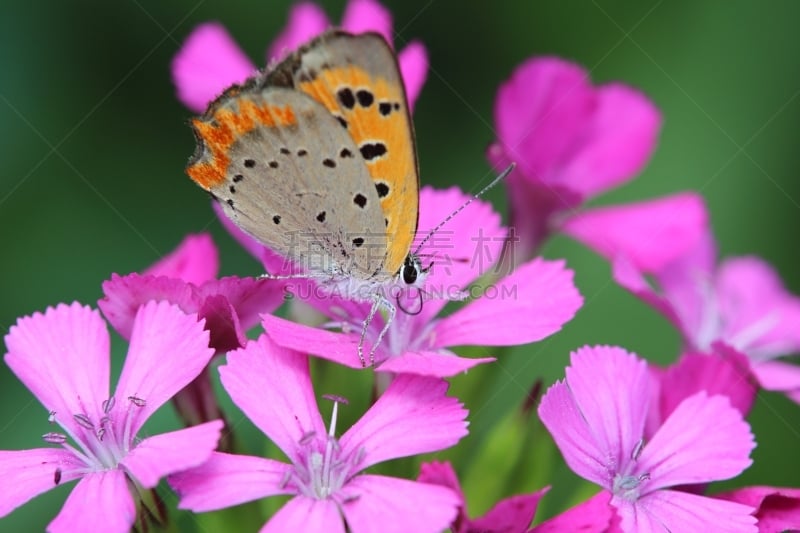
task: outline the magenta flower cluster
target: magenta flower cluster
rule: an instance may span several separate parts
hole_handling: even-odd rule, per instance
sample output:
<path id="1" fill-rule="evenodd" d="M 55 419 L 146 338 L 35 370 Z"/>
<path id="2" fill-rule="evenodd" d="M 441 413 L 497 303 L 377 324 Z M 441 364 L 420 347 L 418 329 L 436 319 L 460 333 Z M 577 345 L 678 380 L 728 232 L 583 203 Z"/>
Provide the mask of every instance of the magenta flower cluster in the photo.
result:
<path id="1" fill-rule="evenodd" d="M 442 227 L 448 262 L 434 238 L 419 252 L 435 260 L 422 294 L 469 294 L 469 301 L 446 313 L 447 298 L 427 298 L 417 313 L 398 312 L 375 351 L 375 400 L 356 423 L 342 430 L 337 419 L 347 399 L 331 395 L 332 416 L 324 421 L 312 377 L 309 354 L 363 372 L 356 348 L 368 306 L 314 290 L 313 281 L 219 277 L 216 247 L 207 234 L 189 235 L 174 252 L 142 273 L 112 276 L 103 283 L 99 311 L 79 304 L 61 304 L 19 319 L 6 336 L 6 364 L 42 404 L 51 429 L 42 436 L 46 447 L 0 453 L 0 517 L 58 485 L 77 481 L 60 513 L 49 524 L 48 531 L 128 531 L 161 517 L 155 488 L 163 478 L 177 495 L 179 508 L 203 513 L 279 495 L 286 501 L 264 524 L 261 531 L 439 532 L 682 531 L 764 532 L 800 528 L 800 489 L 758 486 L 708 495 L 710 482 L 735 478 L 749 466 L 756 440 L 745 418 L 759 388 L 782 392 L 800 404 L 800 367 L 779 359 L 800 351 L 800 299 L 786 291 L 770 266 L 754 256 L 718 260 L 704 202 L 694 191 L 622 206 L 585 208 L 585 202 L 634 178 L 648 162 L 660 133 L 661 115 L 645 95 L 620 83 L 593 86 L 585 69 L 553 56 L 526 60 L 499 89 L 494 108 L 497 137 L 486 154 L 495 169 L 517 163 L 507 182 L 511 219 L 507 228 L 487 202 L 478 199 Z M 569 235 L 609 260 L 615 282 L 664 315 L 683 338 L 683 350 L 674 364 L 663 369 L 618 346 L 577 347 L 563 378 L 545 392 L 536 411 L 571 471 L 599 487 L 594 497 L 532 527 L 539 503 L 550 487 L 500 500 L 483 517 L 471 518 L 453 464 L 436 461 L 422 463 L 418 479 L 404 479 L 371 472 L 378 463 L 448 449 L 468 435 L 467 408 L 449 393 L 447 380 L 495 359 L 462 357 L 451 349 L 457 346 L 513 346 L 539 341 L 559 332 L 584 303 L 564 262 L 537 257 L 543 243 L 556 234 Z M 230 84 L 242 81 L 257 70 L 221 25 L 211 22 L 194 29 L 174 59 L 172 70 L 179 100 L 196 113 Z M 236 453 L 235 428 L 226 423 L 212 385 L 217 372 L 226 395 L 283 454 L 284 460 Z M 332 25 L 315 3 L 297 3 L 286 26 L 266 52 L 271 63 Z M 392 16 L 375 0 L 350 0 L 339 26 L 350 32 L 377 31 L 392 42 Z M 440 191 L 426 186 L 420 192 L 420 228 L 432 228 L 471 198 L 457 187 Z M 419 96 L 429 68 L 424 45 L 413 41 L 397 54 L 411 106 Z M 171 399 L 186 426 L 158 436 L 142 430 L 147 418 Z M 111 391 L 108 322 L 130 345 L 116 388 Z M 276 256 L 221 218 L 234 237 L 271 272 L 276 271 Z M 365 351 L 375 343 L 386 323 L 380 314 L 368 326 Z M 293 295 L 292 320 L 273 315 L 288 295 Z M 246 334 L 259 324 L 263 329 L 255 340 Z M 210 366 L 214 354 L 225 358 L 221 367 Z"/>

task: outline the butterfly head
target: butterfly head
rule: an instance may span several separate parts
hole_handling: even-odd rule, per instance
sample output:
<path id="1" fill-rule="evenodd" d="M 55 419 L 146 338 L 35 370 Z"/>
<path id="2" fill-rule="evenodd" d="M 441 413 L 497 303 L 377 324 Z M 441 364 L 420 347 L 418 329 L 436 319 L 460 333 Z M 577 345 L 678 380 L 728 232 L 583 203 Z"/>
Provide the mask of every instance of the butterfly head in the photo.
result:
<path id="1" fill-rule="evenodd" d="M 398 273 L 399 280 L 408 287 L 421 287 L 432 265 L 425 267 L 424 268 L 418 255 L 410 253 L 404 261 Z"/>

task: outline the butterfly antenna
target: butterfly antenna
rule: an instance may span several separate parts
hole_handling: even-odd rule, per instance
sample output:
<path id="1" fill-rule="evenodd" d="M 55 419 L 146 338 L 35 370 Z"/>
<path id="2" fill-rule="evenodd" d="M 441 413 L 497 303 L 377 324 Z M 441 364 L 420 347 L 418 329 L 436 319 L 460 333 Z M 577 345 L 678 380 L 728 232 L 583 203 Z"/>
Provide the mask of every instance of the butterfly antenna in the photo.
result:
<path id="1" fill-rule="evenodd" d="M 419 250 L 427 243 L 434 234 L 474 201 L 482 196 L 510 174 L 517 164 L 512 162 L 504 171 L 499 174 L 496 178 L 454 211 L 435 227 L 427 233 L 425 237 L 416 248 L 413 255 L 418 255 Z"/>

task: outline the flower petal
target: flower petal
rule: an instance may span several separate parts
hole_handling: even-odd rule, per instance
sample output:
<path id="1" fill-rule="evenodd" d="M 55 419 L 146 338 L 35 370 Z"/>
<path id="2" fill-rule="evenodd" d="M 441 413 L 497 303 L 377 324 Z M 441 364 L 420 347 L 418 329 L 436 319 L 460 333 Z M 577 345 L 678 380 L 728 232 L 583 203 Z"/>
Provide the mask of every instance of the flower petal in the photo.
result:
<path id="1" fill-rule="evenodd" d="M 598 88 L 595 92 L 596 100 L 595 107 L 589 120 L 584 127 L 585 132 L 579 149 L 566 161 L 559 181 L 573 190 L 578 191 L 586 198 L 590 198 L 630 180 L 643 169 L 654 151 L 662 120 L 659 112 L 650 100 L 641 92 L 618 83 L 612 83 Z"/>
<path id="2" fill-rule="evenodd" d="M 298 461 L 298 442 L 310 433 L 325 435 L 326 431 L 318 410 L 310 377 L 307 356 L 278 346 L 270 335 L 262 334 L 257 341 L 252 341 L 244 348 L 227 354 L 227 364 L 219 368 L 222 383 L 232 400 L 259 429 L 263 432 L 293 461 Z"/>
<path id="3" fill-rule="evenodd" d="M 105 296 L 98 301 L 98 305 L 107 319 L 118 333 L 124 338 L 130 340 L 135 317 L 141 306 L 150 301 L 167 301 L 175 304 L 186 313 L 196 313 L 200 307 L 201 302 L 196 290 L 193 286 L 179 279 L 164 277 L 156 277 L 134 273 L 123 276 L 112 274 L 111 279 L 103 282 L 102 286 Z"/>
<path id="4" fill-rule="evenodd" d="M 646 272 L 657 272 L 668 263 L 694 247 L 702 236 L 707 224 L 707 212 L 700 196 L 693 193 L 682 193 L 629 205 L 604 207 L 584 211 L 567 219 L 562 226 L 562 231 L 611 261 L 619 255 L 623 255 L 637 268 Z"/>
<path id="5" fill-rule="evenodd" d="M 317 5 L 311 2 L 299 2 L 291 7 L 288 19 L 283 31 L 275 39 L 268 49 L 267 58 L 268 63 L 282 59 L 291 52 L 298 48 L 330 27 L 330 23 L 324 11 Z"/>
<path id="6" fill-rule="evenodd" d="M 218 420 L 150 437 L 143 440 L 132 449 L 121 462 L 128 472 L 145 488 L 151 488 L 156 486 L 161 478 L 172 473 L 198 466 L 207 460 L 216 447 L 223 427 L 223 421 Z"/>
<path id="7" fill-rule="evenodd" d="M 605 533 L 614 530 L 609 528 L 615 515 L 615 509 L 609 505 L 610 493 L 604 490 L 586 501 L 577 505 L 554 517 L 535 526 L 529 533 L 559 533 L 567 531 L 586 533 Z"/>
<path id="8" fill-rule="evenodd" d="M 421 483 L 432 484 L 446 487 L 452 490 L 459 500 L 459 507 L 457 515 L 453 522 L 461 524 L 466 528 L 469 522 L 469 517 L 466 511 L 466 502 L 457 476 L 450 462 L 446 461 L 445 462 L 431 461 L 420 465 L 420 472 L 417 481 Z M 451 527 L 455 533 L 460 533 L 459 529 Z"/>
<path id="9" fill-rule="evenodd" d="M 508 231 L 500 224 L 500 218 L 489 203 L 482 200 L 475 200 L 436 231 L 418 252 L 423 259 L 423 266 L 433 265 L 422 288 L 434 298 L 426 302 L 421 312 L 416 318 L 419 323 L 425 324 L 443 308 L 449 298 L 477 278 L 491 272 L 498 260 Z M 420 192 L 419 225 L 415 242 L 419 243 L 431 231 L 474 197 L 467 195 L 457 187 L 439 190 L 424 186 Z"/>
<path id="10" fill-rule="evenodd" d="M 800 368 L 797 364 L 779 361 L 769 361 L 752 365 L 752 371 L 759 383 L 763 389 L 783 392 L 800 390 Z"/>
<path id="11" fill-rule="evenodd" d="M 790 354 L 800 350 L 800 299 L 786 291 L 778 275 L 770 265 L 757 257 L 740 257 L 726 260 L 719 267 L 716 288 L 720 309 L 725 324 L 723 338 L 759 360 Z"/>
<path id="12" fill-rule="evenodd" d="M 382 362 L 376 370 L 380 372 L 388 372 L 396 374 L 411 374 L 422 376 L 445 378 L 454 376 L 464 372 L 480 364 L 492 362 L 496 359 L 492 357 L 482 358 L 471 358 L 461 357 L 455 354 L 432 351 L 408 351 L 399 356 L 390 357 Z"/>
<path id="13" fill-rule="evenodd" d="M 615 347 L 582 347 L 571 355 L 571 366 L 566 369 L 566 381 L 553 385 L 543 398 L 539 408 L 539 416 L 550 432 L 568 464 L 577 474 L 606 488 L 610 488 L 609 472 L 612 465 L 620 465 L 629 460 L 634 448 L 642 437 L 650 398 L 648 394 L 651 381 L 645 362 L 622 349 Z"/>
<path id="14" fill-rule="evenodd" d="M 638 442 L 642 438 L 644 426 L 650 402 L 650 392 L 653 382 L 645 361 L 619 347 L 597 346 L 582 348 L 571 354 L 571 365 L 566 368 L 566 381 L 577 404 L 590 427 L 606 452 L 606 457 L 614 457 L 617 465 L 622 465 L 630 458 Z"/>
<path id="15" fill-rule="evenodd" d="M 189 509 L 196 512 L 203 512 L 221 509 L 279 494 L 289 494 L 284 485 L 287 473 L 292 469 L 291 465 L 265 458 L 213 452 L 207 461 L 196 467 L 169 476 L 169 484 L 180 496 L 179 509 Z"/>
<path id="16" fill-rule="evenodd" d="M 217 23 L 207 23 L 199 26 L 190 34 L 174 58 L 172 64 L 172 77 L 177 90 L 179 100 L 191 110 L 197 112 L 203 112 L 208 104 L 229 86 L 243 81 L 248 77 L 255 73 L 255 67 L 236 44 L 224 27 Z"/>
<path id="17" fill-rule="evenodd" d="M 350 0 L 347 5 L 343 14 L 341 22 L 342 29 L 354 34 L 359 34 L 369 32 L 376 32 L 382 35 L 391 47 L 393 42 L 392 21 L 391 13 L 379 3 L 373 0 Z"/>
<path id="18" fill-rule="evenodd" d="M 732 407 L 727 397 L 717 395 L 709 397 L 705 392 L 699 392 L 684 400 L 675 409 L 643 449 L 638 460 L 640 470 L 649 473 L 649 479 L 646 483 L 647 491 L 684 484 L 698 484 L 735 477 L 752 463 L 749 455 L 755 444 L 749 425 L 745 422 L 741 413 Z"/>
<path id="19" fill-rule="evenodd" d="M 470 521 L 470 530 L 491 533 L 509 533 L 525 531 L 530 525 L 535 515 L 540 500 L 550 488 L 547 487 L 533 493 L 516 495 L 501 500 L 483 516 Z"/>
<path id="20" fill-rule="evenodd" d="M 14 373 L 37 398 L 49 412 L 55 412 L 59 424 L 77 433 L 82 432 L 72 417 L 76 414 L 88 415 L 91 420 L 98 420 L 103 416 L 102 403 L 109 398 L 109 334 L 99 312 L 76 302 L 70 305 L 62 304 L 47 309 L 44 314 L 38 313 L 20 318 L 4 339 L 8 350 L 4 360 Z"/>
<path id="21" fill-rule="evenodd" d="M 440 379 L 406 375 L 396 376 L 387 390 L 356 424 L 351 427 L 339 440 L 342 450 L 364 450 L 364 457 L 359 466 L 363 469 L 386 460 L 445 449 L 457 443 L 467 432 L 465 419 L 467 412 L 456 398 L 445 396 L 448 388 L 448 383 Z"/>
<path id="22" fill-rule="evenodd" d="M 667 490 L 661 490 L 649 494 L 632 503 L 628 501 L 614 502 L 622 519 L 622 530 L 640 533 L 659 533 L 665 531 L 679 532 L 702 531 L 712 531 L 716 533 L 738 533 L 757 532 L 756 519 L 750 515 L 752 508 L 731 502 L 710 498 L 689 493 Z"/>
<path id="23" fill-rule="evenodd" d="M 800 529 L 800 489 L 762 486 L 754 486 L 736 490 L 723 494 L 716 495 L 715 497 L 743 504 L 756 509 L 754 514 L 758 521 L 759 533 L 777 533 L 785 531 L 794 531 Z"/>
<path id="24" fill-rule="evenodd" d="M 308 533 L 345 533 L 345 527 L 337 503 L 330 499 L 319 500 L 301 496 L 298 496 L 290 500 L 273 515 L 260 531 L 260 533 L 281 533 L 294 531 Z"/>
<path id="25" fill-rule="evenodd" d="M 258 324 L 262 313 L 270 313 L 279 307 L 284 301 L 283 282 L 264 278 L 239 277 L 231 276 L 207 283 L 200 287 L 199 292 L 200 296 L 221 295 L 228 301 L 234 310 L 244 332 Z M 206 313 L 200 316 L 205 317 L 208 324 L 214 324 L 213 315 Z"/>
<path id="26" fill-rule="evenodd" d="M 540 340 L 560 330 L 562 325 L 569 321 L 582 304 L 582 298 L 573 284 L 573 271 L 564 268 L 564 262 L 536 259 L 519 267 L 511 274 L 492 286 L 485 288 L 484 295 L 439 322 L 435 327 L 435 347 L 466 345 L 486 345 L 499 346 L 523 344 Z"/>
<path id="27" fill-rule="evenodd" d="M 458 497 L 451 489 L 441 486 L 376 475 L 359 475 L 346 484 L 346 490 L 356 493 L 359 497 L 343 504 L 342 509 L 350 529 L 355 532 L 368 531 L 380 531 L 385 533 L 426 532 L 437 533 L 447 528 L 456 516 L 460 501 Z"/>
<path id="28" fill-rule="evenodd" d="M 413 111 L 416 102 L 426 81 L 429 65 L 429 61 L 427 51 L 424 45 L 418 41 L 412 41 L 398 53 L 398 62 L 401 74 L 404 81 L 406 96 L 410 110 Z"/>
<path id="29" fill-rule="evenodd" d="M 125 416 L 135 417 L 131 430 L 135 433 L 153 412 L 198 376 L 208 363 L 214 352 L 208 345 L 209 337 L 202 321 L 198 322 L 196 315 L 186 315 L 178 306 L 165 302 L 149 302 L 140 308 L 134 321 L 128 353 L 116 390 L 116 410 L 126 411 Z M 127 414 L 130 399 L 135 397 L 146 402 L 132 415 Z"/>
<path id="30" fill-rule="evenodd" d="M 610 481 L 604 459 L 605 450 L 600 447 L 574 399 L 569 388 L 565 382 L 559 381 L 551 386 L 542 399 L 538 411 L 539 417 L 552 436 L 567 464 L 578 475 L 603 487 L 610 488 Z"/>
<path id="31" fill-rule="evenodd" d="M 245 346 L 247 341 L 246 332 L 242 325 L 234 307 L 224 295 L 212 295 L 204 299 L 198 311 L 198 319 L 203 320 L 210 335 L 209 344 L 216 353 L 224 353 Z"/>
<path id="32" fill-rule="evenodd" d="M 0 451 L 0 476 L 5 486 L 14 490 L 5 490 L 0 501 L 0 517 L 5 516 L 38 495 L 54 488 L 59 484 L 78 478 L 81 474 L 76 474 L 84 465 L 78 461 L 72 453 L 64 449 L 44 448 L 15 451 Z M 59 483 L 55 481 L 57 474 L 60 478 Z"/>
<path id="33" fill-rule="evenodd" d="M 279 317 L 264 314 L 261 318 L 263 327 L 273 340 L 282 347 L 305 353 L 310 353 L 319 357 L 356 369 L 362 369 L 357 350 L 358 335 L 336 333 L 295 323 Z M 364 353 L 368 355 L 370 347 L 367 339 L 364 348 Z"/>
<path id="34" fill-rule="evenodd" d="M 518 163 L 520 169 L 519 178 L 541 183 L 557 183 L 560 177 L 557 171 L 579 147 L 579 141 L 590 120 L 596 103 L 588 75 L 582 67 L 555 57 L 540 57 L 531 59 L 518 66 L 511 78 L 499 88 L 495 102 L 494 115 L 499 141 L 508 158 Z"/>
<path id="35" fill-rule="evenodd" d="M 753 382 L 747 357 L 723 345 L 716 345 L 715 354 L 690 353 L 683 355 L 677 363 L 669 367 L 660 375 L 661 393 L 659 405 L 660 419 L 665 420 L 682 401 L 697 392 L 704 391 L 709 395 L 719 394 L 728 397 L 734 407 L 745 417 L 752 406 L 757 390 Z M 800 387 L 800 368 L 798 370 L 798 387 Z"/>
<path id="36" fill-rule="evenodd" d="M 145 270 L 144 275 L 161 276 L 180 279 L 186 282 L 198 285 L 216 278 L 219 267 L 219 261 L 218 252 L 210 235 L 205 233 L 187 236 L 176 249 Z"/>
<path id="37" fill-rule="evenodd" d="M 713 281 L 716 259 L 716 246 L 710 228 L 706 227 L 696 245 L 681 256 L 665 265 L 655 276 L 673 314 L 667 316 L 683 334 L 688 344 L 700 349 L 708 349 L 713 338 L 709 338 L 718 326 L 713 292 Z"/>
<path id="38" fill-rule="evenodd" d="M 71 492 L 59 514 L 48 526 L 47 530 L 56 533 L 60 532 L 69 533 L 80 531 L 95 531 L 127 533 L 134 524 L 136 510 L 133 499 L 129 491 L 125 475 L 119 468 L 86 475 Z"/>
<path id="39" fill-rule="evenodd" d="M 671 300 L 657 293 L 641 271 L 624 256 L 617 256 L 612 263 L 612 275 L 615 282 L 645 303 L 649 305 L 665 317 L 683 334 L 686 326 Z M 699 316 L 701 308 L 699 301 L 694 313 Z"/>

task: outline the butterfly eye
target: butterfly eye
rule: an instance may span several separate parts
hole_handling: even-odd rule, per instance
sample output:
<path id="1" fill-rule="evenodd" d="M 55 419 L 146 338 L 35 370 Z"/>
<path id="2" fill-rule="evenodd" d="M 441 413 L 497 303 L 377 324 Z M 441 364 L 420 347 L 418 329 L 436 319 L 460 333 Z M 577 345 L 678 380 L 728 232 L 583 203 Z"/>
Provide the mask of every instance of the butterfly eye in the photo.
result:
<path id="1" fill-rule="evenodd" d="M 408 285 L 414 285 L 418 279 L 422 270 L 421 264 L 419 258 L 411 253 L 406 258 L 400 272 L 403 282 Z"/>

